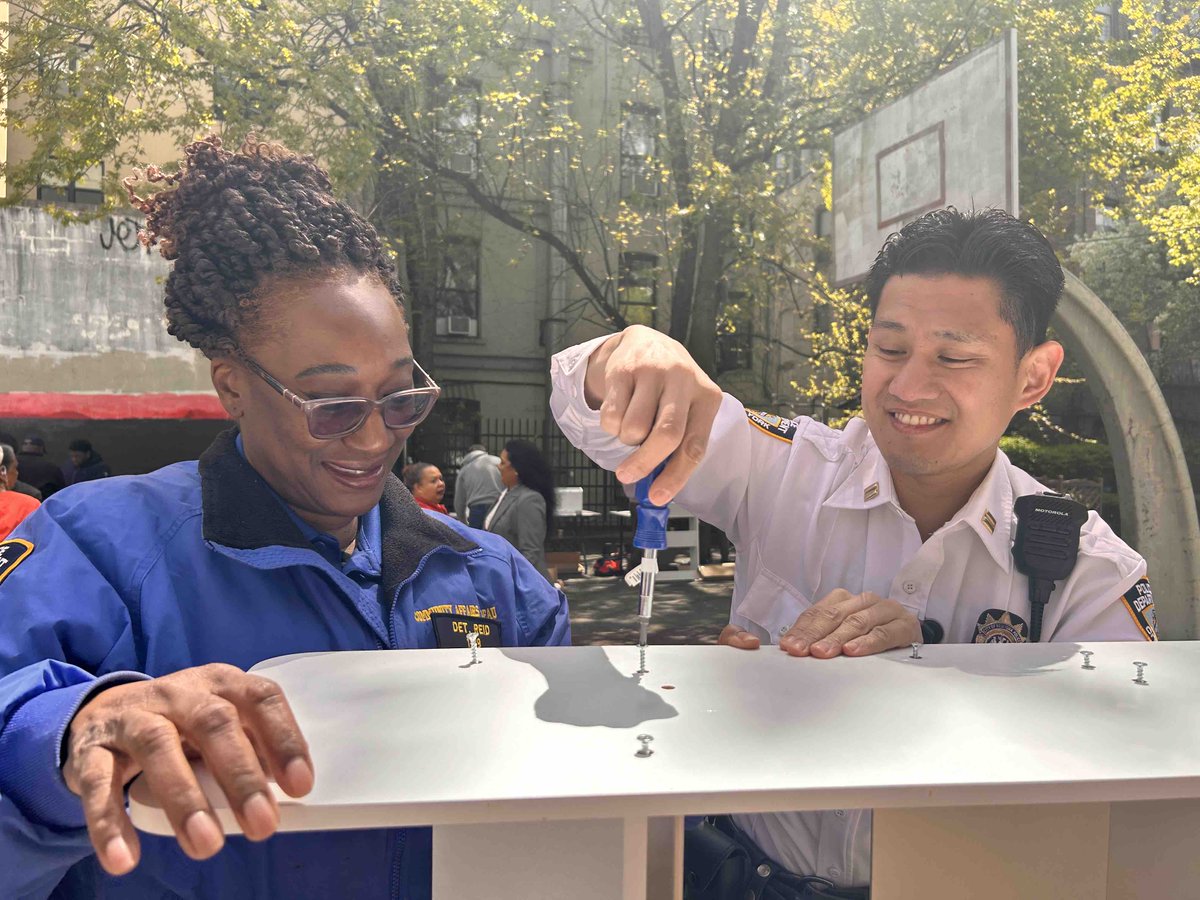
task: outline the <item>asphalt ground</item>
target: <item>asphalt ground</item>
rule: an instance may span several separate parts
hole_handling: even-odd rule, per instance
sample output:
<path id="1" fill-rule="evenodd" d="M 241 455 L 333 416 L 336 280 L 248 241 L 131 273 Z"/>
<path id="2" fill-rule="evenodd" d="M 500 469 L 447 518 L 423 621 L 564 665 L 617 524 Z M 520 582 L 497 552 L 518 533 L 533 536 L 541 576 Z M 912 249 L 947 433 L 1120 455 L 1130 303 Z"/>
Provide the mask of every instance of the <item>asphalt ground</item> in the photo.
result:
<path id="1" fill-rule="evenodd" d="M 661 583 L 656 584 L 649 639 L 651 644 L 715 644 L 722 629 L 728 622 L 733 583 L 731 578 Z M 638 589 L 626 585 L 622 577 L 587 576 L 565 580 L 563 588 L 569 602 L 573 641 L 575 645 L 635 644 L 638 636 L 637 608 Z"/>

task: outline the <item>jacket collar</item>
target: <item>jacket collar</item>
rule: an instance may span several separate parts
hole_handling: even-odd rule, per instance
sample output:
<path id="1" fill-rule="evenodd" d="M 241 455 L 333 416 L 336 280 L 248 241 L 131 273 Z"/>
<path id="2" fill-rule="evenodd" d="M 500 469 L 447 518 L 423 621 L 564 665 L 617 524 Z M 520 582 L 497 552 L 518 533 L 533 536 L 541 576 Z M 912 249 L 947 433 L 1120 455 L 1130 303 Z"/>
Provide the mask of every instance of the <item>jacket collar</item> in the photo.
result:
<path id="1" fill-rule="evenodd" d="M 283 546 L 316 552 L 280 503 L 274 491 L 238 451 L 236 446 L 237 428 L 223 431 L 199 459 L 199 471 L 201 480 L 203 536 L 205 540 L 237 550 L 255 550 Z M 435 549 L 446 547 L 460 554 L 479 549 L 476 544 L 433 517 L 421 511 L 403 484 L 394 475 L 388 475 L 380 503 L 381 529 L 382 583 L 388 595 L 413 575 L 422 559 Z"/>

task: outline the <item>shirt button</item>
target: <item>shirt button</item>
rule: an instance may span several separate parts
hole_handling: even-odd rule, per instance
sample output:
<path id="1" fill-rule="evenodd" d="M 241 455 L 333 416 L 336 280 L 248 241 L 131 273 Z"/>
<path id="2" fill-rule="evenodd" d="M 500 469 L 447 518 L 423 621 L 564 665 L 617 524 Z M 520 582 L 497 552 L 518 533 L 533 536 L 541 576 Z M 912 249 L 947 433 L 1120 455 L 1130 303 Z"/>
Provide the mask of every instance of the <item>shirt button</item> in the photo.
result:
<path id="1" fill-rule="evenodd" d="M 903 585 L 903 589 L 906 593 L 911 595 L 916 591 L 917 587 L 916 583 L 912 582 L 905 582 Z"/>
<path id="2" fill-rule="evenodd" d="M 778 634 L 781 636 L 785 635 L 789 630 L 788 626 L 784 625 L 779 627 Z"/>
<path id="3" fill-rule="evenodd" d="M 828 875 L 832 878 L 838 878 L 841 874 L 841 870 L 837 867 L 830 867 L 827 871 Z"/>
<path id="4" fill-rule="evenodd" d="M 847 815 L 844 809 L 838 809 L 834 811 L 837 817 L 843 818 Z"/>

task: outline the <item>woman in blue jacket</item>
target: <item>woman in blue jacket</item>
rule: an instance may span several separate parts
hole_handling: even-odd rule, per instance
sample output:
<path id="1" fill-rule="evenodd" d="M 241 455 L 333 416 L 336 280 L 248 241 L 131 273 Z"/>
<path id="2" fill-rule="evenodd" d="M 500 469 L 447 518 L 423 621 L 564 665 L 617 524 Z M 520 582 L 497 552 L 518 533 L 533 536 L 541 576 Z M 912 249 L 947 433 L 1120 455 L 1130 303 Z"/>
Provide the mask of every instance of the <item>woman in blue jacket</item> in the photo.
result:
<path id="1" fill-rule="evenodd" d="M 215 137 L 189 145 L 179 174 L 148 170 L 144 180 L 166 188 L 143 199 L 129 193 L 148 219 L 142 239 L 174 263 L 165 296 L 169 331 L 210 358 L 214 388 L 235 424 L 199 458 L 144 476 L 105 479 L 59 492 L 0 545 L 0 897 L 427 897 L 430 892 L 430 831 L 403 829 L 272 835 L 279 820 L 268 777 L 294 797 L 307 793 L 316 777 L 305 741 L 278 686 L 243 670 L 269 657 L 308 651 L 449 646 L 455 633 L 448 619 L 486 621 L 504 645 L 568 644 L 567 602 L 505 541 L 420 510 L 391 472 L 405 441 L 436 400 L 439 388 L 412 357 L 399 286 L 372 226 L 331 194 L 329 180 L 313 161 L 272 144 L 249 142 L 233 153 Z M 123 788 L 140 773 L 175 825 L 174 839 L 137 835 L 126 816 Z M 187 761 L 202 756 L 231 802 L 246 836 L 224 838 Z"/>

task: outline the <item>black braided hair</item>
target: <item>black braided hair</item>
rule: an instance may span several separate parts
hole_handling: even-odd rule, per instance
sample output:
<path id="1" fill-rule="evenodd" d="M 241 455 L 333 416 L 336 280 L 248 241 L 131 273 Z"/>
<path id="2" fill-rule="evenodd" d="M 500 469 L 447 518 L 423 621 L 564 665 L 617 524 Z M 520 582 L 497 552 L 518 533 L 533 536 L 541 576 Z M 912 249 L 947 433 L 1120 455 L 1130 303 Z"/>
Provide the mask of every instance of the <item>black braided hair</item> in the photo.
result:
<path id="1" fill-rule="evenodd" d="M 243 335 L 252 334 L 259 322 L 262 290 L 276 280 L 325 272 L 330 276 L 346 270 L 377 277 L 402 306 L 403 296 L 392 264 L 385 254 L 375 229 L 350 206 L 334 197 L 328 176 L 311 157 L 293 153 L 280 144 L 261 141 L 251 134 L 235 153 L 223 148 L 221 137 L 212 135 L 188 145 L 179 171 L 171 175 L 151 166 L 124 181 L 131 203 L 147 217 L 139 238 L 146 248 L 157 244 L 164 259 L 175 261 L 166 283 L 165 302 L 169 333 L 214 358 L 235 352 Z M 140 197 L 138 187 L 159 184 L 171 188 Z"/>

